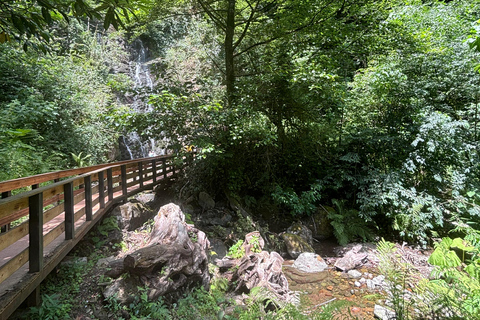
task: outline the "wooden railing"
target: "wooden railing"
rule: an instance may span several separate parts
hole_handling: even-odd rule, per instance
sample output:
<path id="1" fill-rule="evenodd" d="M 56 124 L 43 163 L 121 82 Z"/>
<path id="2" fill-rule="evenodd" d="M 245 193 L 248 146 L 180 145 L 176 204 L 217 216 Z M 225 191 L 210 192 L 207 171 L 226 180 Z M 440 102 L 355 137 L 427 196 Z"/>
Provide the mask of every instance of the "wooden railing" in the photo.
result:
<path id="1" fill-rule="evenodd" d="M 8 181 L 0 183 L 0 191 L 2 195 L 0 202 L 0 226 L 4 226 L 0 235 L 0 319 L 6 319 L 25 300 L 33 305 L 39 302 L 39 284 L 109 209 L 115 204 L 140 191 L 150 188 L 174 176 L 176 172 L 172 156 L 161 156 L 61 171 Z M 10 229 L 10 224 L 27 215 L 29 219 Z M 28 188 L 32 190 L 18 193 Z"/>

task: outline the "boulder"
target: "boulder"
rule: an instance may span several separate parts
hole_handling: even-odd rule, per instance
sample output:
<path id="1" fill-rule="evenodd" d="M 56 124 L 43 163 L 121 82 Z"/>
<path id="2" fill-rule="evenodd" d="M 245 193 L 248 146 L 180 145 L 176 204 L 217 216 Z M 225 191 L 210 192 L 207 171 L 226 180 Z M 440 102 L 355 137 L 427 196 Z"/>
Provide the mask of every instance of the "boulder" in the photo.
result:
<path id="1" fill-rule="evenodd" d="M 207 193 L 202 191 L 202 192 L 199 193 L 198 198 L 198 202 L 200 206 L 201 206 L 203 210 L 209 210 L 214 208 L 215 206 L 215 202 L 213 198 Z"/>
<path id="2" fill-rule="evenodd" d="M 297 235 L 303 238 L 310 246 L 313 245 L 312 231 L 307 227 L 300 222 L 295 222 L 288 228 L 286 232 L 288 233 Z"/>
<path id="3" fill-rule="evenodd" d="M 227 254 L 228 250 L 223 241 L 219 239 L 211 239 L 210 242 L 210 256 L 211 260 L 215 261 L 217 259 L 223 259 Z"/>
<path id="4" fill-rule="evenodd" d="M 356 245 L 350 250 L 341 258 L 337 260 L 334 266 L 338 269 L 342 271 L 346 272 L 352 269 L 354 269 L 364 264 L 368 259 L 368 254 L 360 252 L 363 246 L 359 245 Z"/>
<path id="5" fill-rule="evenodd" d="M 216 226 L 227 227 L 233 219 L 232 215 L 227 210 L 215 209 L 210 209 L 204 212 L 196 218 L 196 222 L 201 226 L 205 227 Z"/>
<path id="6" fill-rule="evenodd" d="M 170 294 L 180 295 L 190 288 L 195 285 L 203 285 L 208 291 L 210 278 L 208 270 L 208 260 L 207 251 L 210 244 L 203 232 L 186 223 L 184 215 L 177 205 L 170 203 L 160 208 L 154 220 L 154 225 L 150 234 L 145 239 L 143 246 L 132 252 L 127 253 L 125 258 L 112 261 L 109 265 L 108 275 L 115 278 L 124 273 L 128 273 L 141 282 L 137 286 L 148 288 L 148 298 L 154 300 L 163 295 Z"/>
<path id="7" fill-rule="evenodd" d="M 310 244 L 304 239 L 301 236 L 289 233 L 284 233 L 283 235 L 282 233 L 282 238 L 285 242 L 287 249 L 288 254 L 293 258 L 296 259 L 301 253 L 306 252 L 314 252 L 314 250 Z"/>
<path id="8" fill-rule="evenodd" d="M 148 191 L 150 192 L 143 192 L 135 195 L 134 197 L 136 200 L 144 205 L 148 205 L 147 206 L 151 204 L 155 201 L 155 193 L 152 191 Z"/>
<path id="9" fill-rule="evenodd" d="M 140 202 L 131 201 L 119 206 L 115 207 L 112 211 L 111 215 L 117 217 L 118 224 L 119 228 L 129 231 L 133 231 L 141 226 L 147 221 L 153 217 L 153 211 Z"/>
<path id="10" fill-rule="evenodd" d="M 328 278 L 328 272 L 322 271 L 324 272 L 320 272 L 310 273 L 304 272 L 292 266 L 284 266 L 283 268 L 285 276 L 289 279 L 290 286 L 296 286 L 306 284 L 314 283 L 318 283 L 322 282 Z"/>
<path id="11" fill-rule="evenodd" d="M 298 258 L 294 261 L 293 267 L 298 269 L 301 271 L 309 273 L 314 273 L 323 271 L 328 268 L 328 267 L 324 260 L 317 254 L 308 252 L 309 253 L 301 253 Z"/>
<path id="12" fill-rule="evenodd" d="M 321 240 L 329 238 L 333 236 L 333 228 L 328 217 L 329 212 L 335 213 L 334 209 L 328 206 L 320 206 L 313 215 L 306 219 L 305 220 L 305 224 L 312 232 L 312 237 L 316 239 Z"/>

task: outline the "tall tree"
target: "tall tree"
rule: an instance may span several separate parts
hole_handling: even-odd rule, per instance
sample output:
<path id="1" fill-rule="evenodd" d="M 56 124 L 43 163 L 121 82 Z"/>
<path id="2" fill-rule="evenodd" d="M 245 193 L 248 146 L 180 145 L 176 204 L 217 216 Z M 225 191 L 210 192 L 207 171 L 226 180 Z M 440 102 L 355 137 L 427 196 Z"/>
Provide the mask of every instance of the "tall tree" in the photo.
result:
<path id="1" fill-rule="evenodd" d="M 285 39 L 301 32 L 308 32 L 317 34 L 327 38 L 335 38 L 337 30 L 329 27 L 335 24 L 361 24 L 362 20 L 366 20 L 366 13 L 372 13 L 373 8 L 380 12 L 388 1 L 378 0 L 349 1 L 343 0 L 279 0 L 273 1 L 251 0 L 197 0 L 203 12 L 223 35 L 224 63 L 224 69 L 226 89 L 229 105 L 234 101 L 236 89 L 236 79 L 240 76 L 245 76 L 241 69 L 255 70 L 244 65 L 248 60 L 242 58 L 256 49 L 264 47 L 278 40 Z M 303 37 L 298 37 L 300 42 L 306 41 Z M 254 64 L 259 61 L 253 61 Z"/>

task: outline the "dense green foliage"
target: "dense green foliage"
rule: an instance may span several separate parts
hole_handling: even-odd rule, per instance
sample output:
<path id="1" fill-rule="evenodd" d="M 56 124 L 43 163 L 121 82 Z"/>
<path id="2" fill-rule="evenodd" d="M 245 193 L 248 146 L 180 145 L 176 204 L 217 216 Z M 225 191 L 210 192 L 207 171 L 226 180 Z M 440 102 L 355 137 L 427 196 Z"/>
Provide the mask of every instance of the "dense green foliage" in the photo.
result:
<path id="1" fill-rule="evenodd" d="M 112 34 L 107 38 L 99 38 L 83 25 L 72 23 L 66 31 L 56 30 L 60 41 L 52 47 L 55 51 L 48 55 L 37 52 L 25 52 L 14 45 L 4 44 L 0 46 L 0 87 L 2 92 L 0 99 L 0 180 L 4 180 L 91 163 L 105 162 L 109 151 L 114 150 L 117 137 L 115 126 L 112 120 L 117 112 L 112 82 L 114 78 L 107 72 L 119 49 L 117 42 L 119 34 Z"/>
<path id="2" fill-rule="evenodd" d="M 327 215 L 339 243 L 373 239 L 376 234 L 392 236 L 425 245 L 443 237 L 430 258 L 436 278 L 421 284 L 418 294 L 424 301 L 405 300 L 404 291 L 412 276 L 410 265 L 396 256 L 394 246 L 384 241 L 379 244 L 383 272 L 391 283 L 392 302 L 399 318 L 410 319 L 420 312 L 437 316 L 447 306 L 452 317 L 478 318 L 480 298 L 479 267 L 480 192 L 479 125 L 480 1 L 364 0 L 360 1 L 290 0 L 270 2 L 234 0 L 133 2 L 129 11 L 122 11 L 123 1 L 83 2 L 16 1 L 17 6 L 4 2 L 0 3 L 0 180 L 113 160 L 119 136 L 127 129 L 138 132 L 144 139 L 162 139 L 169 144 L 169 149 L 191 159 L 190 150 L 197 149 L 196 160 L 186 170 L 187 176 L 180 188 L 184 194 L 205 191 L 219 199 L 226 195 L 242 199 L 247 208 L 270 222 L 304 218 L 315 214 L 320 205 L 335 207 Z M 107 300 L 111 312 L 128 311 L 132 318 L 221 318 L 229 302 L 223 297 L 220 284 L 213 284 L 211 292 L 193 291 L 174 305 L 148 300 L 143 290 L 128 308 Z M 149 50 L 149 66 L 155 86 L 150 90 L 134 87 L 128 63 L 133 58 L 127 44 L 141 40 Z M 262 299 L 253 292 L 248 312 L 236 309 L 235 318 L 305 318 L 297 309 L 287 307 L 276 313 L 267 313 Z M 46 295 L 43 307 L 31 311 L 44 317 L 50 312 L 58 318 L 66 317 L 71 302 L 60 303 L 57 295 Z M 134 112 L 123 107 L 137 99 L 147 102 L 147 112 Z M 244 254 L 239 242 L 228 253 L 236 258 Z M 126 33 L 108 30 L 109 24 L 125 27 Z M 76 290 L 79 271 L 74 271 L 72 290 Z M 87 15 L 87 20 L 69 18 Z M 106 14 L 100 23 L 97 13 Z M 452 229 L 456 236 L 446 237 Z"/>
<path id="3" fill-rule="evenodd" d="M 368 238 L 375 231 L 426 244 L 431 238 L 445 233 L 461 221 L 478 221 L 480 193 L 478 157 L 478 92 L 479 76 L 474 67 L 479 63 L 477 30 L 480 13 L 480 1 L 393 1 L 367 0 L 351 2 L 318 0 L 270 3 L 237 0 L 188 2 L 171 0 L 152 5 L 146 2 L 131 5 L 139 19 L 125 21 L 129 37 L 113 32 L 102 32 L 102 23 L 70 19 L 67 31 L 64 19 L 48 20 L 55 10 L 40 2 L 26 11 L 18 9 L 6 25 L 20 35 L 27 35 L 13 17 L 24 15 L 26 29 L 37 9 L 43 14 L 41 26 L 49 25 L 50 55 L 24 51 L 14 43 L 1 44 L 0 156 L 1 180 L 63 167 L 107 160 L 106 154 L 113 149 L 122 128 L 138 131 L 144 139 L 152 138 L 168 140 L 171 150 L 179 151 L 193 145 L 200 153 L 189 174 L 191 191 L 206 190 L 221 198 L 226 192 L 248 200 L 250 208 L 259 212 L 266 206 L 281 208 L 274 216 L 281 221 L 283 215 L 299 218 L 313 214 L 320 204 L 338 206 L 329 217 L 340 242 Z M 130 57 L 120 43 L 140 39 L 150 48 L 150 69 L 155 79 L 153 93 L 148 96 L 139 89 L 129 91 L 133 84 L 125 71 L 119 72 L 114 66 Z M 119 112 L 120 108 L 134 93 L 148 103 L 148 112 Z M 75 7 L 76 1 L 70 14 L 80 16 L 90 11 Z"/>
<path id="4" fill-rule="evenodd" d="M 294 13 L 285 14 L 288 1 L 276 8 L 268 8 L 262 13 L 240 1 L 222 2 L 235 4 L 235 19 L 241 20 L 234 32 L 234 56 L 235 82 L 233 101 L 228 88 L 228 68 L 225 63 L 227 32 L 221 7 L 211 14 L 190 15 L 188 19 L 147 21 L 143 29 L 145 38 L 151 42 L 165 44 L 158 54 L 162 61 L 158 68 L 169 80 L 159 81 L 158 93 L 149 100 L 155 110 L 152 115 L 141 114 L 134 119 L 133 126 L 170 140 L 173 149 L 180 150 L 180 145 L 196 145 L 202 156 L 192 169 L 197 190 L 206 189 L 221 196 L 224 191 L 278 205 L 296 217 L 312 214 L 320 203 L 329 204 L 340 198 L 344 211 L 364 225 L 348 236 L 336 224 L 337 234 L 352 240 L 375 229 L 425 244 L 431 237 L 449 230 L 454 222 L 477 220 L 480 213 L 478 205 L 478 74 L 474 68 L 479 55 L 468 46 L 475 44 L 471 29 L 480 14 L 478 1 L 423 2 L 365 1 L 343 6 L 336 2 L 326 10 L 324 1 L 299 2 Z M 179 63 L 183 63 L 182 77 L 176 78 Z M 180 33 L 158 32 L 163 29 Z M 199 8 L 193 5 L 191 12 Z"/>

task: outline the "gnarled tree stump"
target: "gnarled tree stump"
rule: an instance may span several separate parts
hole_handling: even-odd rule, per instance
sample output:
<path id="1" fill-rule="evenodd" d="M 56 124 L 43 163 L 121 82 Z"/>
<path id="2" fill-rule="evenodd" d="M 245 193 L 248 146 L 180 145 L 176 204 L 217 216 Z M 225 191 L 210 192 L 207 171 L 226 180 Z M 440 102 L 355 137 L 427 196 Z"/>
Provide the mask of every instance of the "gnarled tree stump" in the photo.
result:
<path id="1" fill-rule="evenodd" d="M 203 232 L 186 223 L 184 215 L 177 205 L 170 203 L 160 208 L 154 220 L 154 225 L 149 237 L 145 239 L 145 246 L 127 255 L 123 260 L 123 264 L 117 260 L 111 263 L 112 271 L 106 275 L 117 277 L 125 272 L 139 276 L 140 286 L 147 286 L 149 290 L 149 299 L 155 299 L 162 295 L 177 291 L 181 288 L 186 288 L 200 284 L 208 289 L 210 278 L 208 267 L 207 251 L 209 246 L 209 241 Z"/>

